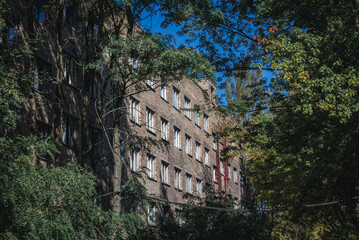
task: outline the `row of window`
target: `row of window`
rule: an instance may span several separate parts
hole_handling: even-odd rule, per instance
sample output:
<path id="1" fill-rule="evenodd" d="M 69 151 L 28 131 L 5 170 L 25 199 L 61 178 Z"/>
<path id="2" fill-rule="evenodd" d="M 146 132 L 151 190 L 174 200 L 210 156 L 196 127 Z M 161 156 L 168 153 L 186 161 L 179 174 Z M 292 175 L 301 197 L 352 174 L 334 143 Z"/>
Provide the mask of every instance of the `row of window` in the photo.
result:
<path id="1" fill-rule="evenodd" d="M 77 145 L 79 138 L 79 119 L 69 114 L 63 113 L 62 120 L 62 143 L 63 143 L 73 148 Z M 101 130 L 90 125 L 88 127 L 88 144 L 89 150 L 92 156 L 96 158 L 101 158 Z M 53 126 L 53 124 L 45 122 L 41 120 L 37 120 L 37 136 L 41 139 L 45 139 L 49 137 L 51 138 L 51 134 Z M 50 160 L 50 157 L 47 155 L 39 156 L 46 160 Z"/>
<path id="2" fill-rule="evenodd" d="M 147 153 L 146 157 L 146 161 L 147 171 L 148 178 L 155 180 L 156 179 L 155 170 L 156 155 L 151 153 Z M 169 164 L 166 160 L 161 160 L 161 166 L 160 175 L 162 183 L 169 184 Z M 136 171 L 140 168 L 139 152 L 131 151 L 130 160 L 130 167 L 131 171 Z M 174 185 L 177 190 L 182 190 L 181 179 L 181 174 L 182 170 L 178 167 L 174 167 Z M 185 189 L 187 193 L 192 193 L 192 174 L 186 172 L 185 185 Z M 196 178 L 196 191 L 195 191 L 198 196 L 201 196 L 202 190 L 202 181 L 200 178 Z"/>
<path id="3" fill-rule="evenodd" d="M 34 85 L 35 90 L 43 94 L 47 95 L 51 94 L 51 84 L 53 76 L 52 64 L 39 57 L 36 60 L 35 78 Z M 74 87 L 78 87 L 78 67 L 74 59 L 69 54 L 65 54 L 64 61 L 64 73 L 63 71 L 64 82 L 68 83 Z M 91 75 L 90 79 L 89 94 L 90 97 L 96 99 L 100 99 L 101 95 L 101 89 L 99 85 L 99 74 L 96 73 Z"/>
<path id="4" fill-rule="evenodd" d="M 200 126 L 200 114 L 199 110 L 200 110 L 198 105 L 191 105 L 191 101 L 188 97 L 184 96 L 184 102 L 183 106 L 184 112 L 185 117 L 191 120 L 191 112 L 194 112 L 194 121 L 197 126 Z M 173 105 L 178 111 L 180 108 L 180 91 L 175 87 L 173 87 Z M 208 133 L 209 131 L 209 119 L 207 114 L 203 114 L 203 127 L 204 131 Z M 161 85 L 161 97 L 166 100 L 167 100 L 166 91 L 166 85 L 162 84 L 164 85 Z"/>
<path id="5" fill-rule="evenodd" d="M 133 97 L 130 100 L 129 112 L 131 120 L 139 124 L 140 120 L 140 107 L 139 100 L 138 100 Z M 154 131 L 154 119 L 155 111 L 149 107 L 146 107 L 146 126 L 152 130 Z M 209 130 L 209 118 L 207 114 L 203 114 L 203 125 L 204 129 L 208 134 Z M 200 117 L 199 116 L 199 107 L 195 105 L 195 124 L 199 126 Z M 185 109 L 184 114 L 185 112 L 186 117 L 190 118 L 190 109 L 191 107 L 189 102 L 187 105 L 185 103 Z M 174 106 L 177 105 L 174 101 Z M 162 88 L 161 90 L 161 95 L 162 93 Z M 174 97 L 175 99 L 175 94 Z"/>
<path id="6" fill-rule="evenodd" d="M 152 153 L 146 153 L 146 160 L 147 172 L 148 178 L 155 180 L 156 178 L 155 164 L 156 160 L 156 155 Z M 160 177 L 162 183 L 169 184 L 169 164 L 170 163 L 163 159 L 161 161 Z M 140 166 L 140 152 L 132 150 L 130 154 L 130 167 L 131 171 L 137 171 Z M 174 166 L 174 187 L 179 190 L 182 190 L 181 180 L 182 170 L 181 168 Z M 192 194 L 192 174 L 186 171 L 185 178 L 185 191 Z M 202 180 L 196 176 L 196 186 L 195 193 L 200 197 L 202 193 Z M 236 168 L 233 168 L 233 181 L 238 184 L 238 173 Z M 213 181 L 216 182 L 216 178 L 215 171 L 217 167 L 213 166 Z M 228 165 L 228 174 L 229 180 L 231 177 L 231 167 L 232 166 Z M 221 161 L 221 173 L 224 173 L 223 167 L 223 163 Z"/>
<path id="7" fill-rule="evenodd" d="M 149 226 L 157 226 L 158 220 L 159 222 L 159 217 L 162 217 L 162 220 L 164 220 L 168 219 L 170 214 L 170 210 L 169 206 L 165 206 L 162 211 L 158 211 L 158 210 L 155 203 L 150 203 L 147 208 L 147 218 Z M 175 219 L 180 226 L 182 223 L 182 210 L 178 208 L 175 208 L 175 213 L 174 215 Z M 138 206 L 135 207 L 138 208 Z"/>
<path id="8" fill-rule="evenodd" d="M 233 181 L 234 183 L 238 183 L 239 178 L 238 177 L 238 172 L 236 168 L 233 168 Z M 213 171 L 212 169 L 213 175 L 213 180 L 216 184 L 217 181 L 216 172 L 217 167 L 214 164 L 213 166 Z M 219 170 L 221 175 L 224 175 L 224 172 L 223 161 L 220 161 L 220 170 Z M 228 179 L 229 181 L 232 177 L 231 172 L 231 166 L 232 165 L 228 164 Z"/>
<path id="9" fill-rule="evenodd" d="M 130 104 L 129 113 L 131 121 L 136 122 L 134 123 L 139 123 L 139 118 L 140 112 L 139 101 L 134 98 L 130 98 Z M 151 107 L 146 107 L 146 129 L 154 134 L 156 132 L 155 121 L 155 112 Z M 160 125 L 160 133 L 163 140 L 169 141 L 169 124 L 168 120 L 161 116 Z M 173 143 L 175 148 L 181 148 L 181 128 L 174 126 L 173 129 Z M 192 155 L 192 138 L 189 134 L 185 134 L 185 150 L 187 154 Z M 201 144 L 199 141 L 195 141 L 195 156 L 197 160 L 201 161 Z M 209 162 L 209 149 L 205 147 L 204 153 L 205 153 L 205 162 L 208 166 Z M 216 149 L 215 135 L 213 132 L 213 148 Z M 205 122 L 207 122 L 206 126 L 208 127 L 208 116 Z"/>
<path id="10" fill-rule="evenodd" d="M 200 126 L 200 117 L 199 106 L 197 105 L 191 106 L 191 101 L 188 97 L 184 96 L 184 115 L 189 119 L 191 119 L 191 112 L 194 111 L 194 121 L 197 126 Z M 178 110 L 180 110 L 180 91 L 175 87 L 173 87 L 173 106 Z M 160 88 L 160 92 L 161 98 L 167 101 L 167 87 L 166 83 L 161 83 Z M 209 118 L 207 114 L 203 114 L 203 125 L 204 131 L 209 132 Z M 132 99 L 133 104 L 130 105 L 131 110 L 130 111 L 132 114 L 134 111 L 139 112 L 139 101 L 134 99 Z M 149 87 L 153 88 L 154 86 L 153 78 L 150 79 L 146 81 L 146 83 Z M 138 112 L 135 117 L 133 119 L 137 124 L 138 122 Z M 134 115 L 129 115 L 132 116 Z"/>

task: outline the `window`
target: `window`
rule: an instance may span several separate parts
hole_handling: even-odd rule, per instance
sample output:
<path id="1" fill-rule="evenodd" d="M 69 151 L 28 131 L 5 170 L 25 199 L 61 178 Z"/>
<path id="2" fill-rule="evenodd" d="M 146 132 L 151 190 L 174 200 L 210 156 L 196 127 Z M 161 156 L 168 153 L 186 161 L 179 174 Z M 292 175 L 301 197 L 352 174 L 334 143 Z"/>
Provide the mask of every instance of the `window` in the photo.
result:
<path id="1" fill-rule="evenodd" d="M 94 126 L 89 126 L 88 129 L 88 142 L 90 151 L 92 155 L 96 158 L 101 158 L 101 133 L 100 129 L 96 128 L 92 127 Z"/>
<path id="2" fill-rule="evenodd" d="M 153 77 L 150 77 L 150 78 L 146 80 L 146 84 L 151 88 L 154 88 L 154 84 Z"/>
<path id="3" fill-rule="evenodd" d="M 196 180 L 196 193 L 198 197 L 201 197 L 202 193 L 202 182 L 198 177 Z"/>
<path id="4" fill-rule="evenodd" d="M 36 122 L 37 126 L 37 136 L 41 139 L 46 139 L 46 138 L 51 136 L 52 125 L 44 122 L 42 121 L 37 120 Z"/>
<path id="5" fill-rule="evenodd" d="M 207 133 L 209 130 L 209 123 L 208 119 L 209 121 L 208 115 L 204 114 L 204 120 L 203 118 L 204 124 L 204 129 Z"/>
<path id="6" fill-rule="evenodd" d="M 68 53 L 65 57 L 64 55 L 64 81 L 70 84 L 71 85 L 76 87 L 77 81 L 77 65 L 74 59 Z"/>
<path id="7" fill-rule="evenodd" d="M 224 172 L 224 164 L 222 159 L 220 159 L 220 172 L 223 176 Z"/>
<path id="8" fill-rule="evenodd" d="M 137 99 L 131 98 L 130 101 L 130 120 L 134 121 L 135 123 L 139 123 L 139 101 L 135 100 Z"/>
<path id="9" fill-rule="evenodd" d="M 101 197 L 97 197 L 95 198 L 94 198 L 93 202 L 94 200 L 94 202 L 97 206 L 98 207 L 101 209 L 102 209 L 102 199 Z M 96 187 L 96 195 L 99 196 L 103 194 L 103 192 L 101 188 L 100 187 Z"/>
<path id="10" fill-rule="evenodd" d="M 17 45 L 18 41 L 18 25 L 14 24 L 14 22 L 12 21 L 10 21 L 10 24 L 8 28 L 8 42 L 11 47 L 15 47 Z"/>
<path id="11" fill-rule="evenodd" d="M 169 220 L 171 215 L 170 216 L 171 212 L 171 209 L 169 205 L 166 205 L 165 207 L 164 205 L 161 213 L 161 222 L 164 222 Z"/>
<path id="12" fill-rule="evenodd" d="M 213 131 L 212 134 L 212 146 L 215 151 L 217 148 L 217 144 L 216 135 Z"/>
<path id="13" fill-rule="evenodd" d="M 163 118 L 161 118 L 161 138 L 165 140 L 168 140 L 168 121 Z"/>
<path id="14" fill-rule="evenodd" d="M 209 149 L 207 148 L 205 148 L 205 165 L 209 166 Z"/>
<path id="15" fill-rule="evenodd" d="M 210 94 L 211 101 L 213 104 L 214 98 L 214 89 L 211 85 Z"/>
<path id="16" fill-rule="evenodd" d="M 168 184 L 168 166 L 169 164 L 163 161 L 162 160 L 161 169 L 161 182 L 167 184 Z"/>
<path id="17" fill-rule="evenodd" d="M 195 144 L 195 156 L 196 160 L 201 161 L 201 145 L 200 143 L 196 141 Z"/>
<path id="18" fill-rule="evenodd" d="M 45 20 L 44 3 L 44 1 L 42 0 L 38 0 L 34 1 L 34 8 L 35 18 L 42 22 L 46 21 Z"/>
<path id="19" fill-rule="evenodd" d="M 167 100 L 167 88 L 165 83 L 161 80 L 161 88 L 160 86 L 161 92 L 161 97 L 165 100 Z"/>
<path id="20" fill-rule="evenodd" d="M 39 58 L 36 59 L 35 79 L 35 90 L 36 90 L 42 93 L 49 94 L 50 94 L 51 85 L 52 69 L 52 65 L 49 63 Z"/>
<path id="21" fill-rule="evenodd" d="M 100 94 L 100 89 L 98 83 L 99 85 L 99 83 L 98 79 L 99 81 L 100 75 L 99 77 L 97 73 L 95 76 L 95 77 L 90 80 L 91 81 L 90 84 L 89 92 L 89 96 L 95 99 L 99 100 L 101 95 Z"/>
<path id="22" fill-rule="evenodd" d="M 177 222 L 179 225 L 180 227 L 182 224 L 182 218 L 181 214 L 182 216 L 182 211 L 180 209 L 176 208 L 175 211 L 175 218 Z"/>
<path id="23" fill-rule="evenodd" d="M 179 90 L 174 87 L 173 88 L 173 106 L 177 109 L 179 109 L 179 92 L 180 94 Z"/>
<path id="24" fill-rule="evenodd" d="M 155 130 L 154 125 L 155 124 L 154 121 L 155 117 L 154 116 L 155 112 L 148 108 L 146 108 L 146 126 L 147 130 L 148 130 L 152 132 L 156 131 Z"/>
<path id="25" fill-rule="evenodd" d="M 176 189 L 181 189 L 181 170 L 177 168 L 175 168 L 174 171 L 174 185 Z"/>
<path id="26" fill-rule="evenodd" d="M 231 168 L 230 164 L 227 163 L 228 167 L 227 165 L 228 169 L 228 179 L 232 178 L 231 177 L 231 175 L 230 166 Z"/>
<path id="27" fill-rule="evenodd" d="M 70 26 L 75 27 L 76 27 L 77 19 L 77 8 L 73 6 L 64 6 L 63 15 L 63 21 L 69 24 Z"/>
<path id="28" fill-rule="evenodd" d="M 205 197 L 208 198 L 211 196 L 212 189 L 211 188 L 211 184 L 206 181 L 205 184 L 205 190 L 204 188 L 205 193 Z"/>
<path id="29" fill-rule="evenodd" d="M 190 119 L 191 115 L 190 117 L 190 108 L 191 108 L 190 104 L 190 100 L 186 97 L 184 97 L 184 115 L 188 118 Z"/>
<path id="30" fill-rule="evenodd" d="M 37 131 L 36 135 L 42 140 L 44 140 L 50 137 L 51 137 L 52 125 L 53 124 L 46 123 L 42 121 L 38 120 L 36 122 Z M 45 151 L 41 151 L 39 155 L 40 158 L 46 160 L 51 160 L 51 156 L 44 150 Z"/>
<path id="31" fill-rule="evenodd" d="M 134 150 L 131 150 L 130 153 L 130 170 L 134 172 L 138 171 L 139 167 L 139 152 Z"/>
<path id="32" fill-rule="evenodd" d="M 151 154 L 147 154 L 147 160 L 148 176 L 150 178 L 155 179 L 155 156 L 154 156 Z"/>
<path id="33" fill-rule="evenodd" d="M 187 173 L 186 176 L 186 192 L 188 193 L 192 193 L 192 184 L 191 179 L 192 181 L 192 177 L 191 175 Z"/>
<path id="34" fill-rule="evenodd" d="M 216 167 L 217 166 L 213 165 L 213 180 L 216 184 L 217 181 L 216 174 Z"/>
<path id="35" fill-rule="evenodd" d="M 136 55 L 131 55 L 129 58 L 129 65 L 134 69 L 132 70 L 137 70 L 138 66 L 138 56 Z"/>
<path id="36" fill-rule="evenodd" d="M 151 226 L 156 226 L 156 220 L 157 222 L 156 215 L 156 207 L 154 203 L 150 203 L 148 207 L 148 224 Z"/>
<path id="37" fill-rule="evenodd" d="M 174 146 L 178 148 L 180 148 L 180 129 L 179 129 L 176 127 L 174 127 Z"/>
<path id="38" fill-rule="evenodd" d="M 198 127 L 199 125 L 199 107 L 197 106 L 195 106 L 195 123 Z"/>
<path id="39" fill-rule="evenodd" d="M 191 137 L 186 134 L 185 137 L 185 152 L 190 155 L 191 153 Z"/>
<path id="40" fill-rule="evenodd" d="M 99 131 L 95 131 L 94 138 L 94 154 L 95 158 L 101 158 L 101 140 L 102 142 L 101 136 L 101 132 Z"/>
<path id="41" fill-rule="evenodd" d="M 73 147 L 77 142 L 78 136 L 78 132 L 77 119 L 67 114 L 63 114 L 62 123 L 62 141 L 63 143 Z"/>
<path id="42" fill-rule="evenodd" d="M 91 22 L 91 18 L 90 21 L 88 25 L 88 26 L 87 30 L 88 28 L 89 38 L 93 40 L 94 40 L 95 43 L 99 42 L 98 41 L 98 25 L 92 21 Z M 95 17 L 94 15 L 93 17 Z"/>
<path id="43" fill-rule="evenodd" d="M 237 170 L 235 167 L 233 170 L 233 179 L 234 183 L 238 183 L 238 175 Z"/>

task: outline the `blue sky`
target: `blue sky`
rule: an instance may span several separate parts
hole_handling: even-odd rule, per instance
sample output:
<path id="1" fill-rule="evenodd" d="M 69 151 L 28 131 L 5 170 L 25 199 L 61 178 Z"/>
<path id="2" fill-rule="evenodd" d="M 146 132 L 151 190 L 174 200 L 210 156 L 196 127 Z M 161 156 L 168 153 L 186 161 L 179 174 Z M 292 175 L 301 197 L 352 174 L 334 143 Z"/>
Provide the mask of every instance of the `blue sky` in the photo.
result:
<path id="1" fill-rule="evenodd" d="M 184 36 L 180 36 L 176 33 L 178 32 L 180 28 L 174 25 L 170 25 L 169 27 L 165 29 L 161 28 L 161 16 L 157 15 L 156 15 L 149 17 L 139 23 L 143 28 L 151 32 L 152 33 L 161 33 L 165 35 L 172 35 L 175 41 L 177 47 L 178 46 L 182 45 L 188 46 L 195 47 L 195 45 L 188 45 L 185 40 L 189 38 L 185 34 Z M 268 83 L 273 76 L 272 72 L 268 71 L 263 71 L 264 77 L 265 78 Z M 219 96 L 224 93 L 224 91 L 220 89 L 216 89 Z M 218 75 L 219 77 L 219 73 L 217 73 Z"/>

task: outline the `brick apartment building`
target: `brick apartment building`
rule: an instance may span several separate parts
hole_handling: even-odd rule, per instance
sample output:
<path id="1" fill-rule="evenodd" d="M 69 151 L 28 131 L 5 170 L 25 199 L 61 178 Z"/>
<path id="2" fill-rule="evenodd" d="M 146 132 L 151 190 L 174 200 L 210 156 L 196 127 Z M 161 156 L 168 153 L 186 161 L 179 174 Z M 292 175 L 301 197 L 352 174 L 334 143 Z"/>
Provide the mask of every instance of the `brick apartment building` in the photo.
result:
<path id="1" fill-rule="evenodd" d="M 224 186 L 224 164 L 216 165 L 219 151 L 224 147 L 214 137 L 223 119 L 214 111 L 216 91 L 215 87 L 206 80 L 196 83 L 185 78 L 174 82 L 170 81 L 163 83 L 161 79 L 147 80 L 139 92 L 125 96 L 121 107 L 126 110 L 121 119 L 121 132 L 118 137 L 111 131 L 114 120 L 110 113 L 113 109 L 111 90 L 111 85 L 105 87 L 99 84 L 101 78 L 106 76 L 106 72 L 87 70 L 88 55 L 93 54 L 92 50 L 87 48 L 87 42 L 96 39 L 97 26 L 87 23 L 86 38 L 81 30 L 81 25 L 75 21 L 74 9 L 66 6 L 63 9 L 63 24 L 57 28 L 50 28 L 51 23 L 38 7 L 33 16 L 24 15 L 26 8 L 26 1 L 17 0 L 10 4 L 14 11 L 17 20 L 9 20 L 6 35 L 11 46 L 21 45 L 32 33 L 41 33 L 45 41 L 37 42 L 33 60 L 24 60 L 28 65 L 30 61 L 34 66 L 28 72 L 33 75 L 34 83 L 29 90 L 29 109 L 23 111 L 26 117 L 20 127 L 25 131 L 32 130 L 27 126 L 35 126 L 36 134 L 43 138 L 49 137 L 59 144 L 60 154 L 54 159 L 44 156 L 39 157 L 42 163 L 54 164 L 66 160 L 78 162 L 97 176 L 99 181 L 98 188 L 99 195 L 120 190 L 120 186 L 142 167 L 146 167 L 145 188 L 152 194 L 169 201 L 184 203 L 183 194 L 188 193 L 199 198 L 205 198 L 209 192 L 218 189 L 215 168 L 220 167 L 222 190 Z M 230 160 L 228 167 L 228 193 L 238 202 L 244 193 L 241 185 L 241 161 L 238 156 Z M 125 147 L 126 143 L 120 143 L 125 139 L 129 139 L 129 135 L 136 136 L 160 142 L 161 146 L 142 144 L 139 149 Z M 109 195 L 96 200 L 104 209 L 113 208 L 119 210 L 125 207 L 117 204 L 118 196 Z M 134 70 L 142 63 L 130 57 L 121 56 L 121 60 L 129 63 Z M 97 53 L 102 54 L 104 59 L 111 57 L 101 48 Z M 119 151 L 121 156 L 117 158 L 113 158 L 113 151 Z M 155 205 L 149 210 L 152 216 L 157 210 Z M 61 43 L 56 36 L 55 31 L 61 34 Z M 119 146 L 114 147 L 114 142 L 120 142 Z M 86 39 L 76 42 L 72 39 Z M 99 119 L 98 115 L 107 116 Z M 172 205 L 174 212 L 176 207 Z"/>
<path id="2" fill-rule="evenodd" d="M 150 90 L 136 95 L 128 99 L 129 121 L 137 135 L 148 136 L 167 143 L 165 148 L 154 148 L 138 151 L 131 151 L 125 161 L 128 176 L 142 167 L 147 167 L 146 187 L 149 193 L 172 202 L 184 203 L 183 194 L 188 193 L 199 198 L 205 198 L 208 193 L 219 189 L 216 177 L 216 155 L 219 145 L 220 151 L 223 147 L 222 143 L 218 144 L 215 135 L 222 121 L 216 111 L 211 110 L 216 106 L 214 100 L 216 93 L 215 87 L 209 82 L 204 80 L 198 83 L 187 80 L 183 80 L 172 84 L 164 84 L 148 81 L 147 85 Z M 228 179 L 227 193 L 237 201 L 242 198 L 243 190 L 240 184 L 241 163 L 239 157 L 230 160 L 228 166 Z M 222 190 L 224 189 L 224 165 L 221 157 L 220 166 Z"/>

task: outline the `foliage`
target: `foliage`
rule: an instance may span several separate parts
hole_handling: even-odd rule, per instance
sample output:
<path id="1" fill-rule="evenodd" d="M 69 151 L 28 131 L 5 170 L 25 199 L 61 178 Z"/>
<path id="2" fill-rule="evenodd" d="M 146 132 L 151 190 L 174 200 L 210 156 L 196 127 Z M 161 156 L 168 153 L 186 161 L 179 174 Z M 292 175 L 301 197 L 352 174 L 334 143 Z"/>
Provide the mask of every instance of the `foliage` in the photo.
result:
<path id="1" fill-rule="evenodd" d="M 180 225 L 177 218 L 168 219 L 161 224 L 156 239 L 264 239 L 270 239 L 268 232 L 269 227 L 266 215 L 254 211 L 246 213 L 221 211 L 201 208 L 196 208 L 186 207 L 180 212 L 181 223 Z M 233 205 L 233 201 L 230 199 L 224 199 L 226 200 L 216 198 L 201 202 L 199 205 L 205 205 L 211 207 L 225 208 Z"/>
<path id="2" fill-rule="evenodd" d="M 250 112 L 252 117 L 241 124 L 244 129 L 233 133 L 237 136 L 238 144 L 248 153 L 250 158 L 246 165 L 247 173 L 258 202 L 272 208 L 290 206 L 298 207 L 291 211 L 273 214 L 271 218 L 274 236 L 280 238 L 287 236 L 309 239 L 356 239 L 358 235 L 358 203 L 350 199 L 358 195 L 358 142 L 358 80 L 357 38 L 358 32 L 357 17 L 358 9 L 355 1 L 338 1 L 329 3 L 321 1 L 301 1 L 296 4 L 291 1 L 260 1 L 255 4 L 257 8 L 256 18 L 262 23 L 258 26 L 259 34 L 254 38 L 262 57 L 261 65 L 273 70 L 273 78 L 268 84 L 268 88 L 263 88 L 265 100 L 253 108 L 244 110 L 242 106 L 251 105 L 251 99 L 234 104 L 229 101 L 229 108 L 234 116 L 241 116 Z M 301 210 L 300 206 L 311 203 L 328 202 L 334 200 L 346 200 L 339 204 Z"/>

